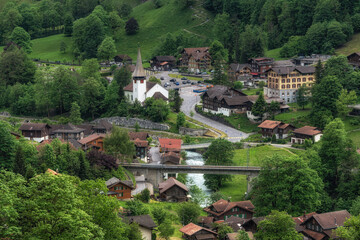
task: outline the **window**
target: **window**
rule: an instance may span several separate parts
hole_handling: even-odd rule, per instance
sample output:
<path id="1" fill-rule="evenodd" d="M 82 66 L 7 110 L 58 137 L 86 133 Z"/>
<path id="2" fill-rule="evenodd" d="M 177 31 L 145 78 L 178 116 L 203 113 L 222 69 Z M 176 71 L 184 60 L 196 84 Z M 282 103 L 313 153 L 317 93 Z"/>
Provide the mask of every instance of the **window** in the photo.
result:
<path id="1" fill-rule="evenodd" d="M 285 79 L 282 79 L 282 83 L 285 83 Z"/>
<path id="2" fill-rule="evenodd" d="M 290 92 L 287 92 L 288 97 L 290 94 Z"/>
<path id="3" fill-rule="evenodd" d="M 287 83 L 290 83 L 290 79 L 287 79 Z"/>
<path id="4" fill-rule="evenodd" d="M 282 85 L 282 89 L 285 89 L 285 85 Z"/>
<path id="5" fill-rule="evenodd" d="M 301 82 L 301 78 L 299 78 L 298 77 L 297 82 Z"/>
<path id="6" fill-rule="evenodd" d="M 278 83 L 278 79 L 276 79 L 276 83 Z"/>
<path id="7" fill-rule="evenodd" d="M 306 82 L 306 78 L 302 78 L 304 79 L 301 81 Z"/>
<path id="8" fill-rule="evenodd" d="M 310 76 L 309 81 L 313 81 L 313 78 L 311 77 Z"/>
<path id="9" fill-rule="evenodd" d="M 294 78 L 293 77 L 292 82 L 296 82 L 296 79 Z"/>
<path id="10" fill-rule="evenodd" d="M 300 88 L 301 86 L 301 84 L 297 84 L 297 87 Z"/>
<path id="11" fill-rule="evenodd" d="M 292 88 L 296 88 L 296 84 L 294 84 L 293 83 Z"/>
<path id="12" fill-rule="evenodd" d="M 290 88 L 290 84 L 287 84 L 287 88 Z"/>

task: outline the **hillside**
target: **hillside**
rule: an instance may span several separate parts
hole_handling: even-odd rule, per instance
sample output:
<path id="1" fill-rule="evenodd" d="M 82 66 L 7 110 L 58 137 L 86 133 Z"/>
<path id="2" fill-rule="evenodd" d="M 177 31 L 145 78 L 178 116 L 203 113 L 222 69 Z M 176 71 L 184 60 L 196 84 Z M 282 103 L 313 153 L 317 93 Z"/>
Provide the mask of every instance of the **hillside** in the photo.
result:
<path id="1" fill-rule="evenodd" d="M 150 58 L 153 50 L 159 43 L 162 37 L 169 33 L 183 33 L 188 36 L 193 35 L 205 39 L 211 36 L 211 28 L 213 16 L 209 13 L 200 5 L 200 1 L 196 2 L 193 7 L 183 10 L 178 8 L 176 4 L 172 1 L 157 9 L 155 9 L 152 1 L 148 1 L 135 7 L 132 12 L 131 16 L 138 20 L 140 30 L 138 33 L 130 36 L 125 34 L 125 31 L 122 32 L 120 39 L 117 43 L 117 49 L 119 54 L 129 54 L 134 60 L 136 57 L 138 43 L 141 45 L 143 59 L 146 60 Z M 33 46 L 33 51 L 29 57 L 45 60 L 58 61 L 64 62 L 64 60 L 69 61 L 75 60 L 71 53 L 71 37 L 66 37 L 62 34 L 32 40 Z M 63 40 L 67 46 L 67 52 L 64 54 L 60 52 L 60 44 Z"/>
<path id="2" fill-rule="evenodd" d="M 352 53 L 356 52 L 360 52 L 360 33 L 356 33 L 358 34 L 354 34 L 351 40 L 343 45 L 343 46 L 337 49 L 336 52 L 337 54 L 341 54 L 347 56 Z"/>

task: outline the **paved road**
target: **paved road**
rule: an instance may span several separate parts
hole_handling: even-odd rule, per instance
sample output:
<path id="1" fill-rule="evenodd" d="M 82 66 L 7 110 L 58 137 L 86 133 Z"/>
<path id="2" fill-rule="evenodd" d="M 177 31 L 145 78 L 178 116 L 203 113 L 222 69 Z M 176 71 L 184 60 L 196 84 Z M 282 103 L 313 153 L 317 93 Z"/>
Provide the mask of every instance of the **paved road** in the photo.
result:
<path id="1" fill-rule="evenodd" d="M 221 131 L 227 134 L 228 136 L 228 140 L 232 142 L 237 142 L 244 138 L 248 138 L 248 134 L 247 134 L 243 132 L 227 126 L 220 123 L 212 120 L 208 118 L 204 117 L 199 114 L 195 112 L 195 107 L 196 103 L 200 102 L 200 98 L 199 93 L 195 93 L 193 92 L 194 86 L 189 86 L 185 88 L 182 88 L 180 92 L 181 96 L 184 100 L 181 109 L 187 116 L 191 116 L 190 115 L 191 110 L 194 114 L 192 118 L 205 124 Z"/>
<path id="2" fill-rule="evenodd" d="M 151 163 L 149 164 L 160 164 L 161 162 L 161 157 L 159 149 L 159 147 L 151 147 L 149 153 L 151 156 Z"/>

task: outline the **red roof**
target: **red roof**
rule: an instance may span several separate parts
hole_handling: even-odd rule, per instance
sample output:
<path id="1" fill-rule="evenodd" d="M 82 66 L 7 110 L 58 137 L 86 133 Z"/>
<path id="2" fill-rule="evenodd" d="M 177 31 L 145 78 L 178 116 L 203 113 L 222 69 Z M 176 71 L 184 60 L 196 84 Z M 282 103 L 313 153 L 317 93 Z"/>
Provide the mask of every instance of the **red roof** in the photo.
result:
<path id="1" fill-rule="evenodd" d="M 174 178 L 172 177 L 171 177 L 165 181 L 159 184 L 159 186 L 160 194 L 166 191 L 174 186 L 178 186 L 179 187 L 185 191 L 187 192 L 189 191 L 186 185 L 185 185 Z"/>
<path id="2" fill-rule="evenodd" d="M 148 141 L 144 140 L 141 140 L 137 138 L 137 139 L 134 140 L 134 144 L 138 147 L 148 147 Z"/>
<path id="3" fill-rule="evenodd" d="M 296 133 L 305 135 L 312 136 L 316 135 L 321 134 L 321 130 L 320 132 L 316 127 L 309 126 L 305 126 L 301 128 L 299 128 L 293 131 L 293 133 Z"/>
<path id="4" fill-rule="evenodd" d="M 166 150 L 180 151 L 181 149 L 181 139 L 169 139 L 161 138 L 159 139 L 160 147 L 165 149 Z"/>
<path id="5" fill-rule="evenodd" d="M 189 224 L 181 228 L 179 231 L 189 236 L 191 236 L 200 231 L 200 230 L 204 230 L 215 235 L 217 235 L 217 233 L 206 228 L 201 227 L 193 223 L 189 223 Z"/>
<path id="6" fill-rule="evenodd" d="M 88 144 L 100 138 L 102 139 L 105 138 L 106 135 L 104 134 L 93 134 L 91 135 L 86 137 L 80 140 L 78 140 L 79 143 L 83 145 Z"/>
<path id="7" fill-rule="evenodd" d="M 231 209 L 235 207 L 239 207 L 250 212 L 254 212 L 254 208 L 255 208 L 251 201 L 246 201 L 230 202 L 226 200 L 222 199 L 219 200 L 208 207 L 204 208 L 204 211 L 216 216 L 219 216 L 231 210 Z M 213 207 L 215 211 L 211 210 L 211 206 Z"/>
<path id="8" fill-rule="evenodd" d="M 259 125 L 257 126 L 260 128 L 273 129 L 279 126 L 282 123 L 279 121 L 266 120 L 264 121 Z"/>

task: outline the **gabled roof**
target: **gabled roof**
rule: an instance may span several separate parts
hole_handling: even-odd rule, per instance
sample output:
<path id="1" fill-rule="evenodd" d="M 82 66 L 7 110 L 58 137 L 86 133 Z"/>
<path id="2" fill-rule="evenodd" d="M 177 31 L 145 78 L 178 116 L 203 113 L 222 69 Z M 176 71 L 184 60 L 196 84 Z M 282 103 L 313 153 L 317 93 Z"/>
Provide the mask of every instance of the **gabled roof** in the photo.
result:
<path id="1" fill-rule="evenodd" d="M 159 138 L 159 143 L 161 148 L 166 148 L 164 149 L 169 150 L 180 151 L 181 149 L 181 139 L 173 139 L 163 138 Z"/>
<path id="2" fill-rule="evenodd" d="M 316 214 L 312 216 L 300 225 L 304 225 L 311 219 L 315 219 L 324 230 L 334 229 L 340 226 L 343 226 L 345 221 L 352 216 L 350 214 L 347 210 L 340 210 L 342 211 L 337 211 L 319 214 Z"/>
<path id="3" fill-rule="evenodd" d="M 159 186 L 160 194 L 166 191 L 174 186 L 177 186 L 181 188 L 182 189 L 187 192 L 189 191 L 187 187 L 185 185 L 174 178 L 172 177 L 171 177 L 165 181 L 159 184 Z"/>
<path id="4" fill-rule="evenodd" d="M 157 226 L 153 220 L 149 215 L 140 215 L 136 216 L 129 216 L 128 218 L 130 222 L 131 223 L 135 222 L 136 223 L 140 226 L 141 226 L 148 229 L 152 229 L 156 227 L 158 227 Z"/>
<path id="5" fill-rule="evenodd" d="M 173 56 L 158 56 L 154 57 L 154 59 L 160 62 L 167 62 L 176 61 L 176 58 Z"/>
<path id="6" fill-rule="evenodd" d="M 315 67 L 311 66 L 295 66 L 291 67 L 287 66 L 281 66 L 279 67 L 273 67 L 267 70 L 267 72 L 271 71 L 271 70 L 276 72 L 277 74 L 281 75 L 285 75 L 289 74 L 294 71 L 297 71 L 302 74 L 311 74 L 315 73 Z"/>
<path id="7" fill-rule="evenodd" d="M 315 212 L 310 212 L 312 213 L 305 214 L 301 216 L 297 217 L 293 217 L 294 222 L 295 220 L 296 226 L 296 230 L 299 232 L 303 230 L 304 228 L 304 226 L 300 225 L 309 218 L 314 215 L 318 213 Z"/>
<path id="8" fill-rule="evenodd" d="M 240 218 L 240 217 L 231 216 L 230 218 L 227 218 L 224 222 L 231 227 L 234 231 L 235 232 L 236 232 L 241 229 L 243 224 L 249 220 L 249 219 Z"/>
<path id="9" fill-rule="evenodd" d="M 246 94 L 240 91 L 233 88 L 227 87 L 229 86 L 216 85 L 215 86 L 207 90 L 207 91 L 205 94 L 209 96 L 209 98 L 215 98 L 215 97 L 219 100 L 220 100 L 226 96 L 231 97 L 233 97 L 237 95 L 243 96 L 247 96 Z M 236 93 L 238 94 L 235 94 Z"/>
<path id="10" fill-rule="evenodd" d="M 147 139 L 149 136 L 150 135 L 146 132 L 129 132 L 129 136 L 130 140 L 140 139 L 141 140 L 147 140 Z"/>
<path id="11" fill-rule="evenodd" d="M 202 230 L 204 230 L 215 235 L 217 235 L 217 233 L 206 228 L 201 227 L 193 223 L 190 223 L 180 229 L 179 231 L 189 236 L 191 236 L 198 232 Z"/>
<path id="12" fill-rule="evenodd" d="M 65 125 L 57 125 L 57 126 L 53 128 L 51 133 L 78 133 L 86 131 L 84 130 L 86 129 L 76 127 L 75 125 L 69 123 Z"/>
<path id="13" fill-rule="evenodd" d="M 137 139 L 134 140 L 134 142 L 135 146 L 140 147 L 148 147 L 148 145 L 149 145 L 147 140 L 141 140 L 137 138 Z"/>
<path id="14" fill-rule="evenodd" d="M 155 99 L 164 99 L 162 100 L 167 101 L 168 99 L 168 98 L 164 96 L 161 92 L 156 92 L 152 97 Z"/>
<path id="15" fill-rule="evenodd" d="M 25 123 L 20 126 L 19 130 L 32 131 L 40 131 L 46 128 L 51 128 L 48 124 L 44 123 Z"/>
<path id="16" fill-rule="evenodd" d="M 132 61 L 132 58 L 126 54 L 120 54 L 115 56 L 123 60 L 124 61 L 128 61 L 128 60 Z"/>
<path id="17" fill-rule="evenodd" d="M 205 57 L 206 56 L 210 58 L 209 49 L 209 47 L 202 47 L 198 48 L 184 48 L 184 52 L 190 57 L 192 57 L 196 60 L 199 60 Z"/>
<path id="18" fill-rule="evenodd" d="M 46 170 L 46 173 L 48 173 L 52 175 L 61 175 L 61 174 L 49 168 Z"/>
<path id="19" fill-rule="evenodd" d="M 299 128 L 294 130 L 293 133 L 296 133 L 305 135 L 312 136 L 316 135 L 321 134 L 321 133 L 322 132 L 315 127 L 309 126 L 305 126 L 301 128 Z"/>
<path id="20" fill-rule="evenodd" d="M 115 185 L 120 183 L 121 184 L 122 184 L 132 189 L 134 189 L 133 184 L 133 182 L 128 180 L 119 180 L 118 178 L 114 177 L 112 177 L 112 178 L 106 181 L 105 183 L 108 188 L 110 188 Z"/>
<path id="21" fill-rule="evenodd" d="M 173 152 L 166 152 L 168 153 L 164 153 L 162 161 L 161 160 L 162 164 L 163 164 L 167 162 L 172 163 L 178 165 L 180 164 L 180 154 Z"/>
<path id="22" fill-rule="evenodd" d="M 147 92 L 156 85 L 156 84 L 157 83 L 153 82 L 146 81 L 146 92 Z M 133 82 L 132 82 L 123 88 L 125 92 L 126 91 L 133 92 Z"/>
<path id="23" fill-rule="evenodd" d="M 91 135 L 86 137 L 80 140 L 78 140 L 79 143 L 83 145 L 90 143 L 100 138 L 104 138 L 107 136 L 104 134 L 93 134 Z"/>
<path id="24" fill-rule="evenodd" d="M 231 210 L 232 208 L 237 207 L 241 208 L 250 212 L 254 212 L 254 205 L 250 202 L 252 201 L 246 201 L 230 202 L 226 200 L 222 199 L 220 199 L 220 200 L 205 208 L 204 207 L 204 211 L 209 213 L 213 215 L 219 216 Z M 213 207 L 215 211 L 214 211 L 210 208 Z"/>
<path id="25" fill-rule="evenodd" d="M 279 126 L 281 123 L 280 121 L 266 120 L 264 121 L 259 125 L 258 126 L 259 128 L 272 129 L 273 129 Z"/>
<path id="26" fill-rule="evenodd" d="M 230 65 L 230 69 L 235 72 L 237 72 L 243 70 L 245 67 L 250 69 L 252 71 L 254 70 L 252 69 L 250 64 L 243 64 L 233 63 L 231 64 Z"/>
<path id="27" fill-rule="evenodd" d="M 93 129 L 97 129 L 102 130 L 111 131 L 112 128 L 112 124 L 109 122 L 103 119 L 101 120 L 100 120 L 98 124 L 94 126 L 93 125 Z"/>

